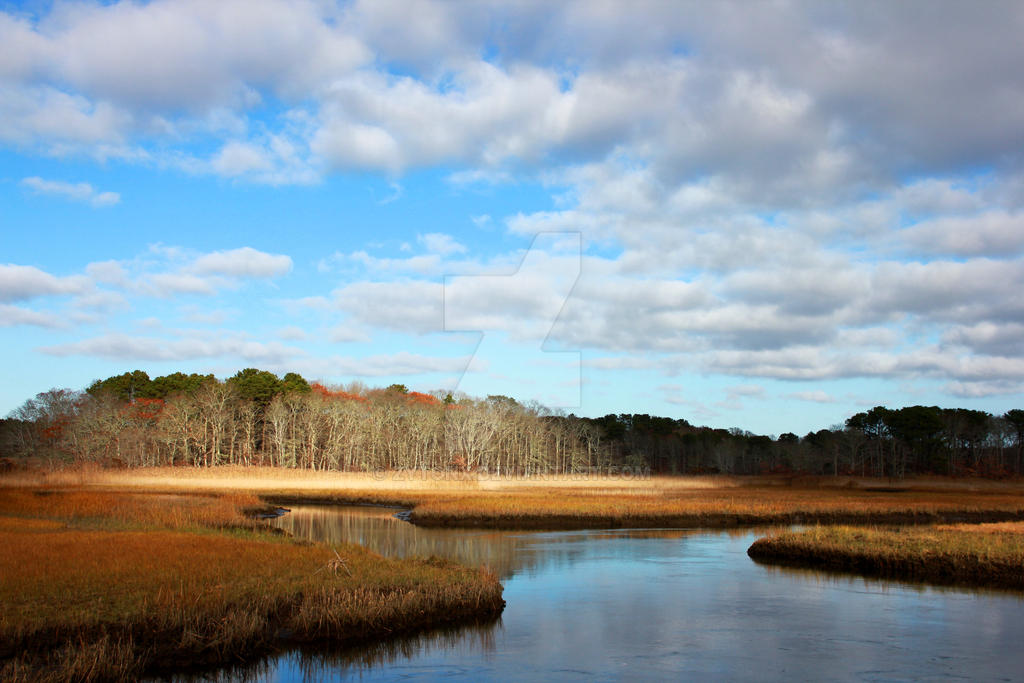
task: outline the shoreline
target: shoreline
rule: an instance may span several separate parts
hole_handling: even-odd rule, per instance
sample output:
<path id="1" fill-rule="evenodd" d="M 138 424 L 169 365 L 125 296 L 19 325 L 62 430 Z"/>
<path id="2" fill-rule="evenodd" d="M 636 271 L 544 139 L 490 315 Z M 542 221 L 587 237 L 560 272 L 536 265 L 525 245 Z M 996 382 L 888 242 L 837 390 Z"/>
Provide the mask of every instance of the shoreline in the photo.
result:
<path id="1" fill-rule="evenodd" d="M 819 524 L 834 525 L 842 524 L 857 525 L 928 525 L 940 523 L 980 523 L 1018 521 L 1024 520 L 1024 512 L 959 511 L 936 513 L 903 513 L 861 514 L 803 513 L 758 515 L 750 514 L 719 514 L 672 516 L 602 517 L 568 517 L 555 515 L 527 516 L 510 520 L 490 517 L 469 518 L 465 517 L 418 517 L 414 508 L 407 520 L 416 525 L 430 528 L 555 531 L 564 530 L 623 529 L 655 528 L 672 529 L 731 529 Z"/>
<path id="2" fill-rule="evenodd" d="M 0 576 L 0 679 L 13 681 L 125 679 L 216 667 L 300 646 L 333 645 L 357 646 L 439 629 L 496 620 L 504 609 L 503 586 L 494 574 L 437 558 L 400 560 L 384 558 L 360 546 L 316 544 L 298 540 L 246 515 L 261 503 L 254 496 L 188 496 L 182 499 L 136 492 L 106 493 L 76 489 L 24 489 L 0 489 Z"/>
<path id="3" fill-rule="evenodd" d="M 944 586 L 955 586 L 1024 591 L 1024 524 L 1019 523 L 964 524 L 955 527 L 899 528 L 893 529 L 833 527 L 784 532 L 758 539 L 746 552 L 755 561 L 763 565 L 823 570 L 867 577 L 916 582 Z M 987 527 L 1016 526 L 1014 531 L 1004 533 L 990 532 Z"/>
<path id="4" fill-rule="evenodd" d="M 510 514 L 502 510 L 490 511 L 482 510 L 446 515 L 443 509 L 424 512 L 418 509 L 424 503 L 399 496 L 335 493 L 327 496 L 322 493 L 274 493 L 256 492 L 258 496 L 270 506 L 308 505 L 376 507 L 394 509 L 400 519 L 424 528 L 560 531 L 606 529 L 662 528 L 667 529 L 728 529 L 752 527 L 804 525 L 811 524 L 846 525 L 923 526 L 935 524 L 969 523 L 973 524 L 1024 521 L 1024 502 L 1019 510 L 949 508 L 940 510 L 901 510 L 884 512 L 820 511 L 764 512 L 705 512 L 685 514 L 644 514 L 640 513 L 606 514 L 566 514 L 555 512 L 535 514 Z"/>

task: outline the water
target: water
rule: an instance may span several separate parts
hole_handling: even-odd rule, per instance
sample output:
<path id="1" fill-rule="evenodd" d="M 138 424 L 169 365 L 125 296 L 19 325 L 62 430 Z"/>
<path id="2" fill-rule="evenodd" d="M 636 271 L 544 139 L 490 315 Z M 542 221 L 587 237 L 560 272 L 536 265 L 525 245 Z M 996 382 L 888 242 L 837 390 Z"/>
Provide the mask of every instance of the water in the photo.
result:
<path id="1" fill-rule="evenodd" d="M 431 634 L 358 650 L 287 653 L 230 676 L 269 681 L 350 679 L 359 680 L 627 680 L 1018 680 L 1024 677 L 1024 656 L 1019 648 L 1024 630 L 1024 600 L 1019 594 L 938 588 L 768 567 L 751 562 L 745 551 L 760 532 L 647 531 L 517 532 L 425 530 L 394 519 L 386 508 L 330 508 L 307 506 L 275 521 L 279 525 L 309 539 L 358 542 L 386 555 L 441 555 L 492 567 L 502 577 L 507 608 L 496 623 Z"/>

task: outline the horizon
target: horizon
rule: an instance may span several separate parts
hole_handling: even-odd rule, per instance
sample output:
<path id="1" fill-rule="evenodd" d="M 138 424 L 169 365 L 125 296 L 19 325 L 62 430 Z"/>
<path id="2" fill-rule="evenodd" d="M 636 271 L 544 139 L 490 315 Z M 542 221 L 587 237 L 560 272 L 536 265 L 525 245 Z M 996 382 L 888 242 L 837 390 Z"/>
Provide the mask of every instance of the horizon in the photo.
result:
<path id="1" fill-rule="evenodd" d="M 969 408 L 999 415 L 1024 405 L 1024 77 L 1024 6 L 1011 2 L 761 6 L 747 3 L 601 5 L 583 1 L 544 6 L 493 3 L 259 2 L 6 3 L 0 13 L 0 135 L 0 227 L 0 336 L 5 350 L 0 415 L 51 388 L 85 389 L 92 381 L 140 368 L 153 377 L 180 371 L 227 377 L 248 366 L 319 382 L 505 395 L 588 417 L 627 413 L 666 416 L 696 425 L 772 434 L 818 432 L 877 405 Z"/>

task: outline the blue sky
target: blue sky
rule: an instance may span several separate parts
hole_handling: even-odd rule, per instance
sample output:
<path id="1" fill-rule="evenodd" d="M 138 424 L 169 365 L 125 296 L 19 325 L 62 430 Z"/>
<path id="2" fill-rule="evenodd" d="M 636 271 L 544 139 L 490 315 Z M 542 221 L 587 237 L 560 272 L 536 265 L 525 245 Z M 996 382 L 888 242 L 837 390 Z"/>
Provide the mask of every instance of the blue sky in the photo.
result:
<path id="1" fill-rule="evenodd" d="M 84 388 L 93 380 L 140 367 L 154 376 L 178 370 L 230 375 L 247 366 L 329 382 L 507 394 L 584 415 L 641 411 L 770 434 L 821 429 L 877 404 L 964 406 L 1000 413 L 1024 405 L 1024 50 L 1024 10 L 1019 3 L 613 3 L 181 1 L 140 3 L 42 2 L 0 4 L 0 340 L 3 346 L 0 414 L 51 387 Z"/>

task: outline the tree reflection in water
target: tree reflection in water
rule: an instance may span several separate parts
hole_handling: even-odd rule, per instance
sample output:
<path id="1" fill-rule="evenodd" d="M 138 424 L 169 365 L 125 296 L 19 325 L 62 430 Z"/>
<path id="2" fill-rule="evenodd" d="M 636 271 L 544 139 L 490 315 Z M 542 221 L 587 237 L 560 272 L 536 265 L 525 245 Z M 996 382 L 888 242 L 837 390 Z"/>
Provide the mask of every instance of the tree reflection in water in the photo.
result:
<path id="1" fill-rule="evenodd" d="M 583 552 L 578 542 L 581 535 L 590 538 L 662 538 L 679 539 L 698 532 L 694 530 L 646 530 L 640 529 L 545 533 L 484 530 L 421 528 L 396 518 L 397 508 L 362 506 L 324 506 L 304 505 L 293 507 L 291 512 L 271 522 L 296 537 L 318 542 L 359 544 L 387 557 L 423 557 L 438 556 L 474 567 L 487 566 L 503 580 L 521 573 L 530 574 L 545 568 L 570 564 Z"/>

